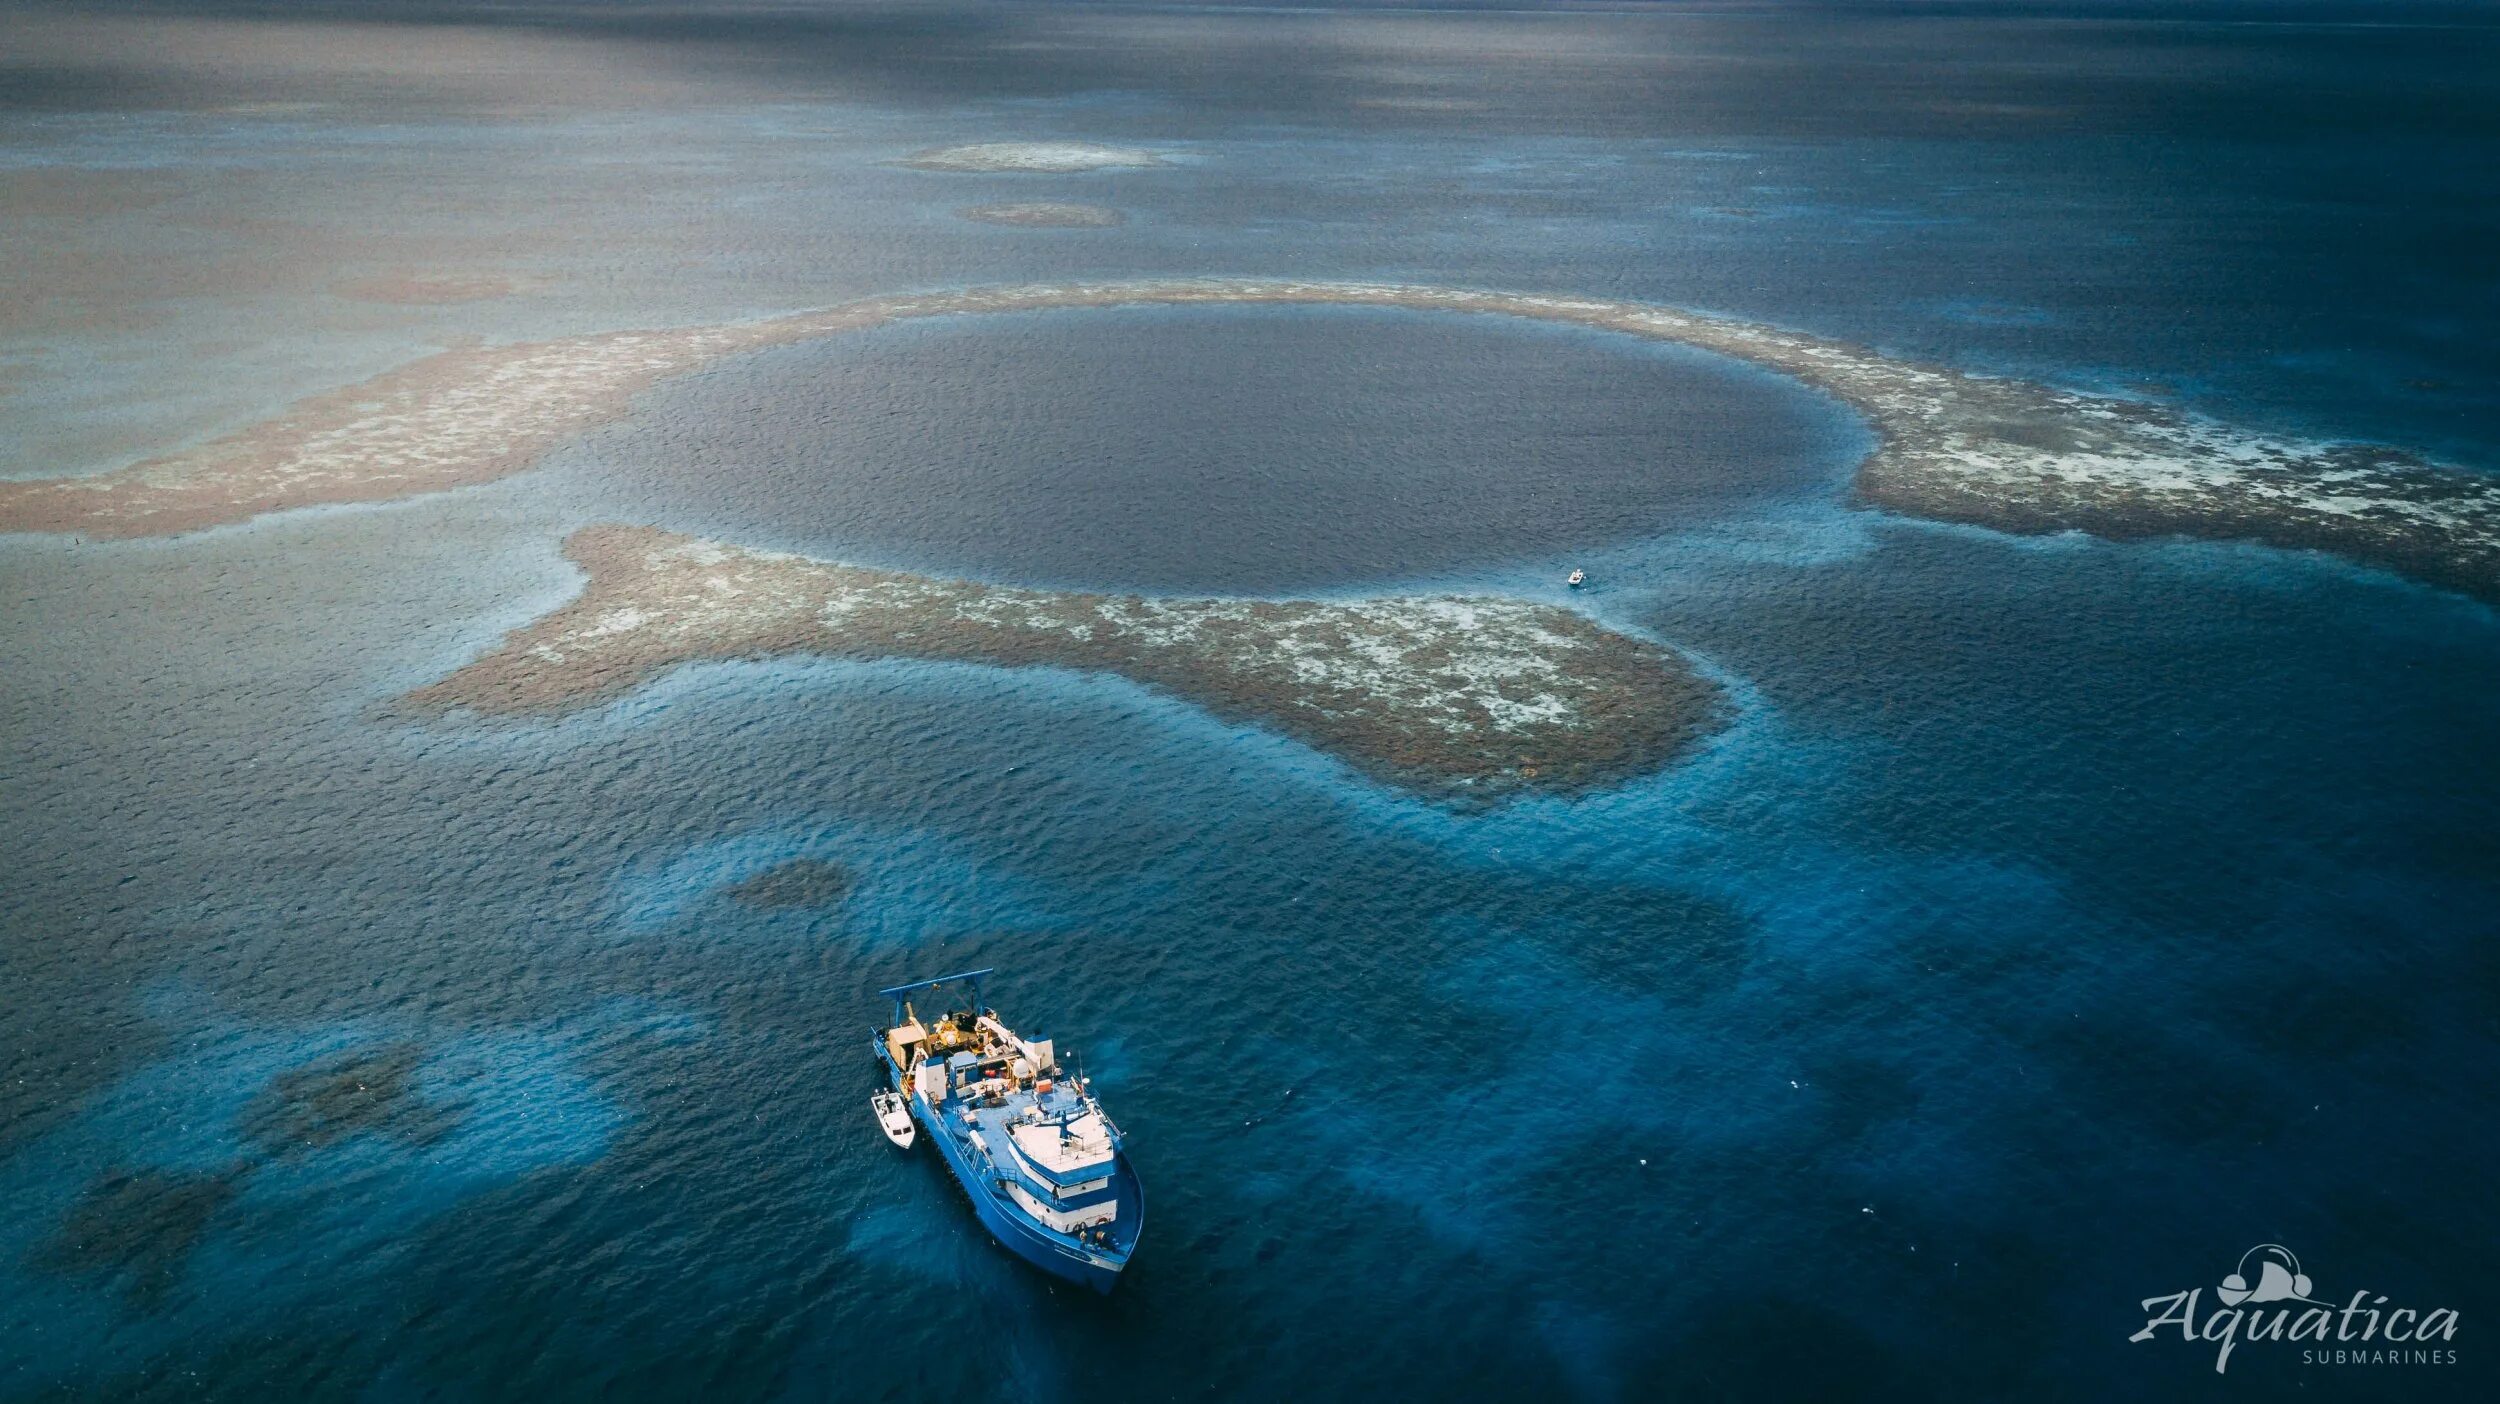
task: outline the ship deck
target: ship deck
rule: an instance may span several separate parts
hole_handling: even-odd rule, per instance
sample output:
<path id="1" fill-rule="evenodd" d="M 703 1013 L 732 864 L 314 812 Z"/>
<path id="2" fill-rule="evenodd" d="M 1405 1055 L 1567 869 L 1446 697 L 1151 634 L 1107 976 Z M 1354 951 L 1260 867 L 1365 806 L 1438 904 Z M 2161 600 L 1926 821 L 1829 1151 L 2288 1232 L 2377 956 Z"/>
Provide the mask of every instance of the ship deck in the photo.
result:
<path id="1" fill-rule="evenodd" d="M 966 1126 L 961 1119 L 963 1104 L 951 1101 L 935 1119 L 944 1123 L 937 1132 L 951 1139 L 969 1159 L 982 1157 L 982 1152 L 970 1145 L 967 1133 L 976 1129 L 989 1147 L 1004 1147 L 1012 1121 L 1037 1100 L 1026 1093 L 1007 1096 L 998 1107 L 971 1105 L 972 1125 Z M 1125 1260 L 1142 1226 L 1142 1190 L 1126 1156 L 1115 1151 L 1111 1179 L 1117 1207 L 1116 1215 L 1107 1226 L 1110 1256 Z M 1098 1252 L 1102 1249 L 1080 1244 L 1078 1239 L 1033 1221 L 1010 1201 L 1011 1210 L 1030 1224 L 1034 1231 Z M 1061 1104 L 1060 1093 L 1042 1104 L 1047 1111 Z M 1001 1157 L 994 1151 L 987 1158 L 995 1165 Z M 984 1192 L 997 1193 L 985 1185 Z"/>

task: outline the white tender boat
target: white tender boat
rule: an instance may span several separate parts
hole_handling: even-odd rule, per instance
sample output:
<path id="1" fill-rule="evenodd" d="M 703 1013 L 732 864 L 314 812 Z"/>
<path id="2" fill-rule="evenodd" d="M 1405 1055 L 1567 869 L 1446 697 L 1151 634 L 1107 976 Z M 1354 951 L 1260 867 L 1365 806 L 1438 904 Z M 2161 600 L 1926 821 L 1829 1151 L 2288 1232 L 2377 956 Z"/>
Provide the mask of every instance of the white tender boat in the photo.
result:
<path id="1" fill-rule="evenodd" d="M 1570 572 L 1566 583 L 1573 588 L 1577 588 L 1585 584 L 1586 576 L 1584 570 L 1576 568 Z"/>
<path id="2" fill-rule="evenodd" d="M 881 1128 L 888 1139 L 899 1148 L 910 1149 L 916 1141 L 916 1127 L 903 1097 L 897 1092 L 889 1090 L 872 1094 L 871 1101 Z"/>

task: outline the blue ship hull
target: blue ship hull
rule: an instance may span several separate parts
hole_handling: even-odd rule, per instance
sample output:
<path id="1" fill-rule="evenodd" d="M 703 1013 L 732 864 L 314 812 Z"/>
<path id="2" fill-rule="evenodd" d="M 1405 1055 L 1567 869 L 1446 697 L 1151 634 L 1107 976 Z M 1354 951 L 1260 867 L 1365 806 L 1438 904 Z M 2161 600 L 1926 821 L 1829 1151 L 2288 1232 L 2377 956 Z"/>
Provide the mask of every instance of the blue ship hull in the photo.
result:
<path id="1" fill-rule="evenodd" d="M 908 1087 L 902 1071 L 887 1054 L 882 1041 L 872 1040 L 878 1057 L 930 1141 L 934 1143 L 983 1224 L 998 1243 L 1036 1267 L 1056 1277 L 1106 1294 L 1117 1284 L 1142 1227 L 1142 1184 L 1124 1152 L 1115 1152 L 1113 1182 L 1118 1198 L 1110 1249 L 1091 1247 L 1036 1221 L 1007 1197 L 962 1129 L 937 1113 Z"/>

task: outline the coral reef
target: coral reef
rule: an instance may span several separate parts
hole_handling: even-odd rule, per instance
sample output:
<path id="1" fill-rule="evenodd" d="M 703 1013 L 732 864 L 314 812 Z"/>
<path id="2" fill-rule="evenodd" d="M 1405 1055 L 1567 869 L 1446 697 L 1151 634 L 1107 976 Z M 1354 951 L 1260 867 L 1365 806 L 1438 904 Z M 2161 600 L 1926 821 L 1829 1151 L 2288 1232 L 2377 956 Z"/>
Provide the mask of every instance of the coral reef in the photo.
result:
<path id="1" fill-rule="evenodd" d="M 644 527 L 595 526 L 573 534 L 565 551 L 590 577 L 576 601 L 510 634 L 496 650 L 408 698 L 416 707 L 511 715 L 559 711 L 614 696 L 681 662 L 800 655 L 915 658 L 1112 672 L 1235 721 L 1265 726 L 1329 753 L 1370 778 L 1445 799 L 1496 799 L 1525 791 L 1574 792 L 1656 768 L 1709 729 L 1721 712 L 1720 690 L 1663 646 L 1603 629 L 1570 610 L 1521 600 L 1451 596 L 1393 597 L 1333 602 L 1163 598 L 1009 588 L 838 565 L 789 554 L 740 548 Z"/>

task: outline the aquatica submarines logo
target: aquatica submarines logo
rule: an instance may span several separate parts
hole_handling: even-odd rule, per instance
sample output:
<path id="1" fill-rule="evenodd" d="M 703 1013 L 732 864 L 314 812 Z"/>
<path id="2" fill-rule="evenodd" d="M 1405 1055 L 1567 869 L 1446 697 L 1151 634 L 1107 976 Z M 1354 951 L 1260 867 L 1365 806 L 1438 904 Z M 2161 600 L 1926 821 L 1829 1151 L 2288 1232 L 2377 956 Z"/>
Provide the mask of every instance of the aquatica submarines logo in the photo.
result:
<path id="1" fill-rule="evenodd" d="M 2454 1364 L 2458 1313 L 2446 1307 L 2426 1310 L 2391 1305 L 2388 1296 L 2357 1289 L 2342 1306 L 2312 1296 L 2314 1285 L 2290 1250 L 2274 1243 L 2252 1247 L 2214 1291 L 2215 1308 L 2202 1312 L 2202 1287 L 2143 1300 L 2147 1323 L 2128 1339 L 2135 1344 L 2156 1339 L 2168 1328 L 2177 1327 L 2179 1340 L 2216 1344 L 2215 1372 L 2224 1373 L 2235 1348 L 2244 1343 L 2302 1343 L 2303 1364 Z"/>

